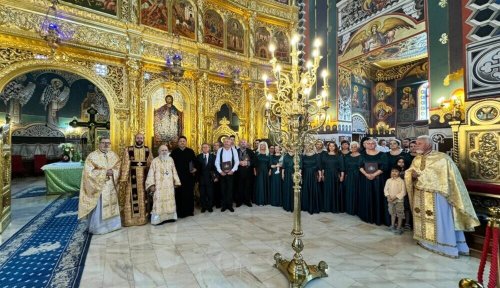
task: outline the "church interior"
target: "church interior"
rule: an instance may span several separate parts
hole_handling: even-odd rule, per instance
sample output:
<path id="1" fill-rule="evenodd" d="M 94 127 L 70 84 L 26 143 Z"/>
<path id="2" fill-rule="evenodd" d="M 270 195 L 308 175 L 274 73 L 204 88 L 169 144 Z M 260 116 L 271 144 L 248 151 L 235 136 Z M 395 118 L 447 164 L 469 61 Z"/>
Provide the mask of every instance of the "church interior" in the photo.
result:
<path id="1" fill-rule="evenodd" d="M 469 278 L 491 288 L 500 287 L 498 241 L 500 219 L 500 0 L 68 0 L 0 0 L 0 287 L 288 287 L 304 287 L 290 282 L 277 266 L 276 251 L 288 258 L 299 248 L 308 264 L 320 263 L 312 269 L 326 270 L 325 274 L 303 286 L 314 287 L 477 287 L 459 280 Z M 464 235 L 471 254 L 454 259 L 433 253 L 417 245 L 411 230 L 396 236 L 383 225 L 370 224 L 349 213 L 293 213 L 271 205 L 235 208 L 235 213 L 201 213 L 197 206 L 193 216 L 156 226 L 148 224 L 128 227 L 103 235 L 90 235 L 87 222 L 78 219 L 78 196 L 86 157 L 99 145 L 99 139 L 110 138 L 112 150 L 121 157 L 139 132 L 155 158 L 162 144 L 174 150 L 181 135 L 198 156 L 204 143 L 212 144 L 234 136 L 235 145 L 245 140 L 256 151 L 255 140 L 277 145 L 286 134 L 296 132 L 283 113 L 306 101 L 311 93 L 314 105 L 304 104 L 305 112 L 298 118 L 314 131 L 302 140 L 352 144 L 374 136 L 378 141 L 409 140 L 428 134 L 433 150 L 445 153 L 457 166 L 481 225 Z M 292 241 L 297 222 L 304 232 Z"/>

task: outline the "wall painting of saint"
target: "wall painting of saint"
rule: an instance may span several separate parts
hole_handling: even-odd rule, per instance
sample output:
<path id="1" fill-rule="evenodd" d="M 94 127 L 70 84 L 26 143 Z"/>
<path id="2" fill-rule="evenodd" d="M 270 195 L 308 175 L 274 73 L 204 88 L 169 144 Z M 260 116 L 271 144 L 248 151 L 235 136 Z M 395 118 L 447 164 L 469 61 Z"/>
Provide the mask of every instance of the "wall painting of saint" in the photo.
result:
<path id="1" fill-rule="evenodd" d="M 195 39 L 196 20 L 195 16 L 195 10 L 193 6 L 189 1 L 185 0 L 179 0 L 174 2 L 172 9 L 173 16 L 172 21 L 172 28 L 174 34 L 178 35 L 192 39 Z"/>
<path id="2" fill-rule="evenodd" d="M 258 27 L 260 28 L 256 29 L 255 36 L 255 54 L 256 56 L 261 58 L 268 59 L 270 58 L 270 54 L 268 50 L 268 49 L 270 42 L 271 35 L 269 31 L 264 27 Z"/>
<path id="3" fill-rule="evenodd" d="M 233 18 L 232 18 L 228 20 L 227 27 L 227 49 L 241 53 L 245 52 L 244 51 L 244 31 L 243 27 L 239 21 Z"/>
<path id="4" fill-rule="evenodd" d="M 145 25 L 165 31 L 168 31 L 168 8 L 166 0 L 141 0 L 141 24 Z"/>
<path id="5" fill-rule="evenodd" d="M 274 37 L 276 42 L 276 47 L 275 56 L 277 60 L 285 62 L 289 62 L 290 47 L 289 40 L 287 36 L 283 31 L 280 31 L 276 33 Z"/>
<path id="6" fill-rule="evenodd" d="M 204 43 L 206 43 L 220 47 L 224 47 L 223 28 L 223 19 L 218 13 L 213 10 L 207 10 L 204 15 Z"/>
<path id="7" fill-rule="evenodd" d="M 95 11 L 105 13 L 111 15 L 117 16 L 117 12 L 119 9 L 121 0 L 66 0 L 62 1 L 64 2 L 77 5 L 83 7 L 91 9 Z"/>

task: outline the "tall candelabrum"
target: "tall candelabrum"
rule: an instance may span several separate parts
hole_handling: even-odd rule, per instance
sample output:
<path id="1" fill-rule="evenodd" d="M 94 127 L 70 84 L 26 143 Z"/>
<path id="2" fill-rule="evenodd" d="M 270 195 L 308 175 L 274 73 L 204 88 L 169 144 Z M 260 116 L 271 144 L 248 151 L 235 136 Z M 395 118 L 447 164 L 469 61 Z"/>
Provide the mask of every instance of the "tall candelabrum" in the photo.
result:
<path id="1" fill-rule="evenodd" d="M 301 177 L 299 165 L 301 150 L 306 145 L 312 145 L 314 140 L 313 135 L 325 124 L 328 105 L 327 96 L 329 87 L 327 81 L 328 71 L 322 71 L 323 84 L 321 93 L 315 96 L 311 95 L 317 79 L 316 74 L 321 58 L 319 50 L 321 43 L 320 39 L 315 40 L 312 55 L 312 60 L 306 62 L 306 68 L 299 65 L 298 36 L 293 36 L 291 43 L 291 55 L 292 63 L 290 72 L 284 72 L 274 56 L 275 46 L 271 45 L 268 50 L 272 53 L 271 65 L 274 77 L 263 76 L 266 101 L 266 108 L 265 113 L 267 126 L 271 132 L 276 134 L 277 143 L 288 151 L 292 151 L 293 155 L 294 169 L 293 180 L 294 196 L 293 229 L 291 233 L 293 237 L 292 247 L 295 252 L 292 260 L 285 260 L 279 252 L 274 255 L 275 265 L 288 279 L 291 287 L 303 287 L 310 281 L 316 278 L 327 277 L 328 264 L 321 260 L 318 265 L 307 265 L 301 254 L 304 247 L 302 239 L 304 234 L 301 225 Z M 320 121 L 313 121 L 313 117 L 318 117 Z"/>

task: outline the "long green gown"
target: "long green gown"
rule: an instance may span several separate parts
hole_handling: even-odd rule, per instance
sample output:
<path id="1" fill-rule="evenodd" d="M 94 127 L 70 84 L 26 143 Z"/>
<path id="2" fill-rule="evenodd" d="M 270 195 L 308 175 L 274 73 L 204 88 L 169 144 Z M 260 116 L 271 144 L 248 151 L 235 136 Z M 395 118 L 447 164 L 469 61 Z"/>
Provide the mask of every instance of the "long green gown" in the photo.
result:
<path id="1" fill-rule="evenodd" d="M 256 162 L 256 167 L 257 173 L 255 181 L 255 204 L 260 205 L 265 205 L 269 204 L 269 197 L 270 199 L 269 190 L 269 172 L 271 160 L 270 156 L 263 154 L 258 154 L 256 157 L 257 161 Z"/>
<path id="2" fill-rule="evenodd" d="M 281 206 L 282 202 L 282 188 L 281 190 L 282 183 L 281 172 L 280 174 L 279 168 L 271 168 L 271 175 L 269 176 L 270 180 L 270 204 L 273 206 Z M 282 155 L 278 155 L 272 155 L 271 158 L 271 165 L 277 165 Z"/>
<path id="3" fill-rule="evenodd" d="M 320 169 L 320 154 L 309 155 L 303 155 L 302 157 L 301 168 L 302 172 L 301 203 L 301 207 L 303 211 L 307 211 L 311 214 L 320 212 L 320 186 L 317 180 L 318 172 Z"/>
<path id="4" fill-rule="evenodd" d="M 361 181 L 360 187 L 359 212 L 359 217 L 364 221 L 370 223 L 374 223 L 377 225 L 387 224 L 388 217 L 387 202 L 384 193 L 385 178 L 383 173 L 372 180 L 368 180 L 363 174 L 360 175 Z M 360 167 L 365 167 L 365 163 L 377 163 L 378 167 L 378 170 L 382 170 L 385 174 L 387 167 L 387 158 L 386 154 L 382 152 L 379 152 L 375 155 L 371 155 L 365 154 L 361 156 Z"/>
<path id="5" fill-rule="evenodd" d="M 323 184 L 322 195 L 321 212 L 327 212 L 340 213 L 344 212 L 344 196 L 341 190 L 340 174 L 344 171 L 344 160 L 342 156 L 338 154 L 334 155 L 331 155 L 327 153 L 324 153 L 321 158 L 321 169 L 324 170 L 324 181 L 321 183 Z"/>
<path id="6" fill-rule="evenodd" d="M 294 203 L 293 177 L 293 173 L 295 172 L 294 168 L 293 157 L 287 153 L 284 155 L 283 162 L 283 167 L 282 167 L 284 175 L 282 186 L 282 202 L 283 208 L 287 211 L 293 211 Z"/>
<path id="7" fill-rule="evenodd" d="M 344 155 L 345 174 L 345 178 L 343 183 L 345 184 L 344 188 L 345 198 L 345 210 L 347 214 L 354 215 L 358 215 L 359 200 L 360 178 L 360 165 L 361 155 L 353 156 L 350 154 L 345 156 Z"/>

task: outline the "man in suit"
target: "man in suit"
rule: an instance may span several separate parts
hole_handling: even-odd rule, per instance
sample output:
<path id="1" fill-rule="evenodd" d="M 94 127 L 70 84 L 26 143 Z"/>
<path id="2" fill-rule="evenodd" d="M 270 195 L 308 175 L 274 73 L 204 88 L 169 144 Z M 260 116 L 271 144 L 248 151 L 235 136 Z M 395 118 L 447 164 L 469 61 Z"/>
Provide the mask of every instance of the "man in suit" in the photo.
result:
<path id="1" fill-rule="evenodd" d="M 252 185 L 254 181 L 253 166 L 254 154 L 252 150 L 248 148 L 248 144 L 246 140 L 242 139 L 238 148 L 239 166 L 237 171 L 238 183 L 239 188 L 235 189 L 235 197 L 236 207 L 240 207 L 243 203 L 249 207 L 252 207 L 251 201 L 252 197 L 251 193 L 252 189 Z"/>
<path id="2" fill-rule="evenodd" d="M 201 212 L 203 213 L 208 210 L 208 212 L 213 212 L 212 205 L 213 207 L 214 185 L 214 181 L 216 169 L 215 166 L 215 155 L 210 152 L 210 145 L 207 143 L 202 143 L 202 152 L 197 157 L 198 175 L 198 179 L 200 192 Z"/>

